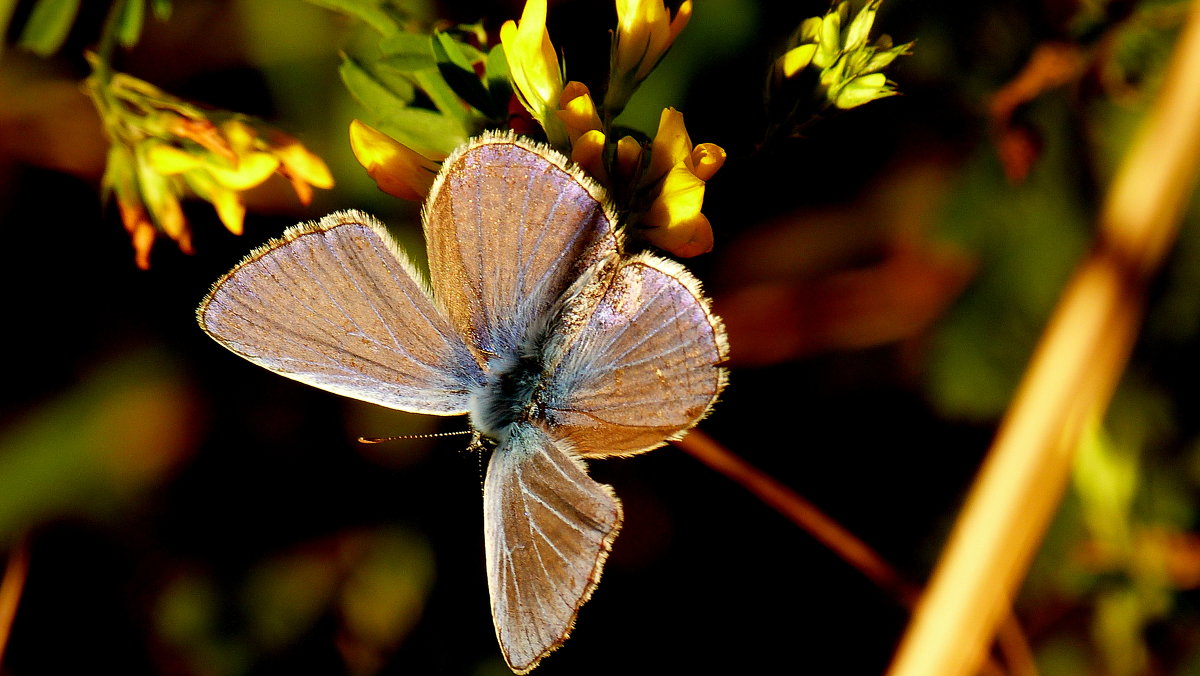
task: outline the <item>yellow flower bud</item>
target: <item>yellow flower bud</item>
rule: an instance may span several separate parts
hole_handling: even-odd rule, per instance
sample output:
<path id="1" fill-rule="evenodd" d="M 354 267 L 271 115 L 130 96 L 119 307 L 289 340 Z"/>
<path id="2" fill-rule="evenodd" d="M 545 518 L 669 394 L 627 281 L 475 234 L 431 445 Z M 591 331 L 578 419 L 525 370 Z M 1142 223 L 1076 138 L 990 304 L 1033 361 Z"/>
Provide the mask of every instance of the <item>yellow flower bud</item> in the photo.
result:
<path id="1" fill-rule="evenodd" d="M 560 108 L 556 113 L 560 120 L 565 124 L 570 141 L 573 145 L 581 134 L 589 131 L 602 129 L 602 124 L 588 88 L 585 84 L 575 81 L 570 81 L 564 88 L 561 95 Z"/>
<path id="2" fill-rule="evenodd" d="M 707 181 L 722 167 L 726 158 L 726 154 L 723 148 L 712 143 L 701 143 L 692 150 L 692 158 L 695 174 L 700 180 Z"/>
<path id="3" fill-rule="evenodd" d="M 562 75 L 557 56 L 545 25 L 546 13 L 546 0 L 527 0 L 519 22 L 507 21 L 501 27 L 500 35 L 514 88 L 520 101 L 529 112 L 543 127 L 552 145 L 564 147 L 567 141 L 565 127 L 556 115 L 563 88 Z"/>
<path id="4" fill-rule="evenodd" d="M 579 136 L 572 145 L 572 151 L 571 160 L 599 182 L 608 184 L 608 175 L 605 169 L 603 155 L 606 138 L 603 132 L 599 130 L 590 130 Z"/>
<path id="5" fill-rule="evenodd" d="M 710 251 L 714 242 L 710 222 L 701 212 L 704 194 L 705 182 L 696 177 L 683 163 L 672 168 L 664 178 L 660 192 L 642 219 L 642 224 L 648 228 L 644 235 L 652 244 L 681 257 L 690 257 Z"/>
<path id="6" fill-rule="evenodd" d="M 431 187 L 438 170 L 439 163 L 411 149 L 359 120 L 352 120 L 350 127 L 350 138 L 352 149 L 357 159 L 383 192 L 399 198 L 417 201 L 423 200 Z"/>
<path id="7" fill-rule="evenodd" d="M 625 177 L 633 176 L 644 155 L 644 149 L 641 143 L 632 136 L 625 136 L 617 142 L 616 164 L 618 173 Z"/>
<path id="8" fill-rule="evenodd" d="M 785 77 L 790 78 L 794 76 L 809 65 L 812 61 L 817 49 L 817 44 L 813 43 L 809 43 L 800 45 L 786 52 L 779 60 L 779 67 Z"/>
<path id="9" fill-rule="evenodd" d="M 701 212 L 706 181 L 721 167 L 725 159 L 725 152 L 716 144 L 706 143 L 693 147 L 679 112 L 669 108 L 662 112 L 658 131 L 652 142 L 650 164 L 646 179 L 654 194 L 654 199 L 640 223 L 647 228 L 644 235 L 654 245 L 682 257 L 694 256 L 711 250 L 713 239 L 710 222 Z"/>
<path id="10" fill-rule="evenodd" d="M 689 20 L 692 12 L 692 1 L 687 0 L 681 5 L 672 19 L 662 0 L 616 0 L 618 27 L 615 36 L 615 55 L 613 61 L 616 73 L 613 79 L 623 79 L 627 77 L 636 82 L 643 80 L 657 64 Z"/>

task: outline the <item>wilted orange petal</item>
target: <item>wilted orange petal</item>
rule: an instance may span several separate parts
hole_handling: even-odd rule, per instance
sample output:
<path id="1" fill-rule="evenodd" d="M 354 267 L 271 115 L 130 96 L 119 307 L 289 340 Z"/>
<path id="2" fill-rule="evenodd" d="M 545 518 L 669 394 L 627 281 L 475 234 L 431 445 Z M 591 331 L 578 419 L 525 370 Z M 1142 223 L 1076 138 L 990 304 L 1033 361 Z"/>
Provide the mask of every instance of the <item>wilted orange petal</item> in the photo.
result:
<path id="1" fill-rule="evenodd" d="M 155 220 L 166 234 L 177 241 L 181 241 L 187 233 L 186 222 L 178 199 L 173 193 L 164 191 L 159 202 L 152 207 Z"/>
<path id="2" fill-rule="evenodd" d="M 207 119 L 192 119 L 174 115 L 167 125 L 167 129 L 170 133 L 195 142 L 218 155 L 232 162 L 236 161 L 237 156 L 230 146 L 229 142 L 217 126 Z"/>
<path id="3" fill-rule="evenodd" d="M 128 233 L 134 233 L 142 223 L 148 223 L 148 217 L 143 206 L 140 202 L 127 201 L 118 196 L 118 206 L 124 227 Z"/>
<path id="4" fill-rule="evenodd" d="M 310 204 L 312 200 L 313 194 L 312 188 L 304 181 L 294 177 L 290 177 L 289 180 L 297 197 L 301 204 L 306 206 Z"/>
<path id="5" fill-rule="evenodd" d="M 352 120 L 349 133 L 352 149 L 357 159 L 384 192 L 399 198 L 420 201 L 426 196 L 437 173 L 437 163 L 427 158 L 359 120 Z"/>
<path id="6" fill-rule="evenodd" d="M 156 234 L 155 228 L 148 222 L 142 220 L 135 228 L 131 234 L 132 243 L 135 251 L 135 260 L 137 265 L 140 269 L 147 270 L 150 268 L 150 255 L 152 247 Z"/>

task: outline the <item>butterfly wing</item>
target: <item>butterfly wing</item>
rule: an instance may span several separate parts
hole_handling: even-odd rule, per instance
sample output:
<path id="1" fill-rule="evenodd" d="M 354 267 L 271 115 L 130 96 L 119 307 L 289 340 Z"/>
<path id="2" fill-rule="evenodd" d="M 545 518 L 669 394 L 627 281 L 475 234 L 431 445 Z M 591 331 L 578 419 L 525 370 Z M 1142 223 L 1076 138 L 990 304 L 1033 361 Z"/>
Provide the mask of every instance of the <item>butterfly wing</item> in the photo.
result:
<path id="1" fill-rule="evenodd" d="M 721 320 L 712 314 L 695 278 L 676 262 L 643 254 L 610 266 L 597 266 L 569 300 L 558 322 L 561 343 L 548 349 L 546 353 L 560 355 L 542 397 L 546 419 L 580 456 L 622 455 L 649 450 L 689 429 L 706 415 L 725 383 L 725 371 L 718 366 L 727 358 L 728 349 Z"/>
<path id="2" fill-rule="evenodd" d="M 580 606 L 590 597 L 622 521 L 622 507 L 609 486 L 593 481 L 586 473 L 581 461 L 562 443 L 534 424 L 518 425 L 491 456 L 484 489 L 484 509 L 486 558 L 494 624 L 500 645 L 510 667 L 518 674 L 526 673 L 567 638 Z"/>
<path id="3" fill-rule="evenodd" d="M 334 213 L 318 222 L 296 226 L 251 254 L 215 285 L 197 311 L 201 327 L 221 344 L 250 361 L 282 375 L 331 392 L 401 410 L 442 415 L 465 413 L 469 387 L 481 379 L 479 368 L 443 313 L 434 305 L 419 276 L 381 224 L 365 214 L 351 211 Z"/>
<path id="4" fill-rule="evenodd" d="M 424 219 L 434 297 L 445 308 L 455 329 L 472 343 L 481 366 L 494 356 L 515 356 L 532 327 L 539 330 L 564 292 L 597 259 L 616 255 L 618 248 L 613 215 L 604 204 L 603 190 L 555 150 L 512 135 L 488 134 L 476 139 L 446 160 L 425 206 Z"/>

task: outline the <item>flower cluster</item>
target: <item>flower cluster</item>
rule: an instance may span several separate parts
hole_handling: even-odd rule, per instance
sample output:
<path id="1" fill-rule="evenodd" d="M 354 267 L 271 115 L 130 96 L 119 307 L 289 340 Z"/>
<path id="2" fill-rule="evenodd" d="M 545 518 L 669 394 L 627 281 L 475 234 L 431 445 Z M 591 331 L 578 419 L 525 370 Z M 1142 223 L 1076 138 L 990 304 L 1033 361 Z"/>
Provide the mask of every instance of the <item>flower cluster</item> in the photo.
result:
<path id="1" fill-rule="evenodd" d="M 830 104 L 842 109 L 849 109 L 898 93 L 882 71 L 898 57 L 909 53 L 912 43 L 893 46 L 890 37 L 883 35 L 872 45 L 867 40 L 882 0 L 869 0 L 850 20 L 850 2 L 846 0 L 838 3 L 822 17 L 813 17 L 804 21 L 794 36 L 790 48 L 776 62 L 776 74 L 783 78 L 793 78 L 809 67 L 819 70 L 819 90 Z"/>
<path id="2" fill-rule="evenodd" d="M 684 258 L 711 251 L 713 238 L 710 222 L 701 212 L 706 182 L 722 165 L 726 153 L 710 142 L 694 147 L 684 127 L 682 114 L 670 108 L 663 111 L 657 133 L 647 147 L 630 135 L 611 139 L 612 120 L 622 111 L 636 89 L 661 60 L 692 15 L 692 0 L 685 0 L 672 16 L 662 0 L 616 0 L 618 23 L 612 39 L 609 76 L 603 105 L 598 108 L 586 84 L 571 81 L 564 85 L 555 52 L 545 25 L 545 0 L 527 0 L 520 22 L 507 22 L 500 31 L 516 93 L 531 115 L 543 125 L 552 144 L 569 153 L 573 160 L 610 189 L 636 229 L 654 245 Z"/>
<path id="3" fill-rule="evenodd" d="M 291 136 L 245 116 L 220 112 L 204 111 L 131 76 L 119 73 L 103 78 L 94 75 L 88 82 L 88 90 L 98 110 L 111 142 L 103 182 L 104 192 L 115 195 L 124 226 L 131 235 L 139 268 L 148 269 L 151 246 L 160 231 L 176 241 L 181 250 L 191 253 L 191 235 L 179 200 L 191 194 L 211 203 L 223 224 L 232 232 L 241 234 L 245 209 L 242 194 L 277 173 L 288 179 L 302 203 L 311 201 L 313 187 L 331 188 L 334 180 L 324 162 Z"/>
<path id="4" fill-rule="evenodd" d="M 479 25 L 460 26 L 428 36 L 385 30 L 375 64 L 347 57 L 341 73 L 351 91 L 379 120 L 375 127 L 356 120 L 349 131 L 356 156 L 384 192 L 407 199 L 421 200 L 431 185 L 439 163 L 455 146 L 485 128 L 506 127 L 525 134 L 540 134 L 608 189 L 630 232 L 677 256 L 693 256 L 712 250 L 713 228 L 702 210 L 706 185 L 726 159 L 724 150 L 711 142 L 693 145 L 680 112 L 667 107 L 653 136 L 614 134 L 614 122 L 643 81 L 659 63 L 692 17 L 693 0 L 684 0 L 673 12 L 663 0 L 616 0 L 617 25 L 613 31 L 603 101 L 595 101 L 587 84 L 566 79 L 559 54 L 546 28 L 547 0 L 526 0 L 519 20 L 506 21 L 499 30 L 499 44 L 486 48 L 487 34 Z M 897 93 L 881 71 L 912 45 L 893 46 L 886 35 L 872 44 L 867 41 L 881 0 L 870 0 L 851 18 L 850 1 L 840 2 L 824 15 L 805 20 L 774 67 L 776 83 L 794 85 L 802 71 L 817 73 L 816 95 L 828 106 L 846 109 Z M 789 101 L 782 117 L 770 128 L 791 133 L 798 105 Z M 419 90 L 434 108 L 417 106 L 414 92 Z M 402 82 L 389 81 L 388 73 L 402 72 Z"/>
<path id="5" fill-rule="evenodd" d="M 416 77 L 417 67 L 434 63 L 450 88 L 475 109 L 484 125 L 498 117 L 493 92 L 504 91 L 494 83 L 501 70 L 519 109 L 505 109 L 502 124 L 529 134 L 522 120 L 534 121 L 551 145 L 562 151 L 608 189 L 630 224 L 652 244 L 680 256 L 693 256 L 711 250 L 713 239 L 710 223 L 701 211 L 706 183 L 721 166 L 726 153 L 711 142 L 693 146 L 680 113 L 669 108 L 663 112 L 657 134 L 647 144 L 627 134 L 615 139 L 611 133 L 614 118 L 623 110 L 635 90 L 661 60 L 692 15 L 692 0 L 685 0 L 673 14 L 661 0 L 616 0 L 618 23 L 613 35 L 605 100 L 598 107 L 585 83 L 565 80 L 557 52 L 546 28 L 547 0 L 527 0 L 519 20 L 505 22 L 500 29 L 500 50 L 487 54 L 470 44 L 447 40 L 447 33 L 435 34 L 429 53 L 406 39 L 389 38 L 384 42 L 394 47 L 406 41 L 403 61 L 413 65 L 413 82 L 433 98 L 441 83 Z M 357 120 L 351 126 L 351 141 L 357 158 L 386 193 L 409 199 L 420 199 L 427 192 L 445 151 L 422 150 Z M 366 87 L 358 86 L 360 101 L 372 97 Z M 355 82 L 362 82 L 361 69 L 355 71 Z"/>

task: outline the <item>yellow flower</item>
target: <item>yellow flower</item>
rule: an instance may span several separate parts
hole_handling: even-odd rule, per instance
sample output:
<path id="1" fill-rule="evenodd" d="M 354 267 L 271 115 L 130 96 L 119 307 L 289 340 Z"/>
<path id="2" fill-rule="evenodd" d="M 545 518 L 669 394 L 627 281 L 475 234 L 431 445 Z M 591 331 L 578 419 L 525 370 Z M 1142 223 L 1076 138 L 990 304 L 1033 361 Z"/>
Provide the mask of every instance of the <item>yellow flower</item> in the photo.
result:
<path id="1" fill-rule="evenodd" d="M 604 165 L 604 147 L 606 138 L 603 132 L 597 129 L 588 131 L 579 136 L 572 144 L 571 160 L 599 182 L 603 184 L 608 184 L 608 175 Z"/>
<path id="2" fill-rule="evenodd" d="M 791 78 L 804 69 L 812 62 L 814 56 L 817 52 L 818 46 L 816 43 L 802 44 L 789 50 L 782 56 L 778 59 L 778 67 L 782 72 L 784 77 Z"/>
<path id="3" fill-rule="evenodd" d="M 229 189 L 241 191 L 255 187 L 267 180 L 276 170 L 279 166 L 279 160 L 271 154 L 264 152 L 252 152 L 246 155 L 239 157 L 237 162 L 232 168 L 216 162 L 210 163 L 204 169 L 221 185 Z"/>
<path id="4" fill-rule="evenodd" d="M 617 145 L 616 162 L 618 173 L 626 177 L 635 175 L 644 153 L 643 145 L 631 136 L 625 136 L 619 140 Z"/>
<path id="5" fill-rule="evenodd" d="M 672 19 L 662 0 L 616 0 L 616 9 L 618 17 L 618 26 L 614 41 L 614 53 L 613 64 L 617 73 L 632 75 L 632 79 L 640 82 L 650 73 L 688 22 L 692 12 L 692 0 L 684 0 Z"/>
<path id="6" fill-rule="evenodd" d="M 420 154 L 359 120 L 352 120 L 350 127 L 350 141 L 355 156 L 382 191 L 396 197 L 416 201 L 423 200 L 431 187 L 439 168 L 439 162 Z"/>
<path id="7" fill-rule="evenodd" d="M 670 107 L 662 112 L 658 131 L 651 145 L 650 167 L 646 177 L 655 198 L 640 222 L 647 228 L 645 236 L 653 244 L 678 256 L 688 257 L 711 251 L 713 241 L 711 226 L 707 218 L 701 213 L 706 183 L 724 163 L 726 153 L 719 146 L 709 143 L 693 146 L 684 126 L 682 114 Z"/>
<path id="8" fill-rule="evenodd" d="M 245 209 L 242 192 L 254 188 L 278 172 L 290 180 L 302 203 L 311 200 L 312 187 L 332 188 L 333 178 L 324 163 L 295 139 L 249 117 L 227 111 L 206 111 L 136 78 L 124 74 L 95 72 L 86 84 L 111 144 L 103 181 L 104 191 L 115 195 L 123 223 L 132 238 L 139 268 L 149 268 L 150 251 L 159 230 L 177 242 L 180 249 L 191 254 L 191 233 L 180 200 L 194 195 L 212 204 L 225 227 L 236 234 L 242 233 Z"/>
<path id="9" fill-rule="evenodd" d="M 272 133 L 268 151 L 278 159 L 279 163 L 278 171 L 291 182 L 293 188 L 301 202 L 306 205 L 311 202 L 312 194 L 311 186 L 323 189 L 333 188 L 334 180 L 327 166 L 321 158 L 310 151 L 294 137 L 276 130 Z"/>
<path id="10" fill-rule="evenodd" d="M 910 52 L 913 42 L 894 47 L 889 36 L 882 36 L 872 44 L 868 38 L 882 0 L 869 0 L 851 19 L 850 1 L 836 3 L 823 17 L 812 17 L 804 21 L 795 35 L 791 48 L 775 61 L 776 87 L 784 80 L 796 77 L 802 71 L 809 68 L 819 71 L 819 92 L 830 104 L 842 109 L 848 109 L 898 93 L 881 71 L 897 58 Z"/>
<path id="11" fill-rule="evenodd" d="M 562 92 L 560 102 L 560 109 L 555 112 L 560 120 L 565 124 L 569 140 L 573 147 L 579 137 L 586 132 L 602 129 L 602 124 L 588 88 L 584 83 L 572 81 L 567 83 Z"/>
<path id="12" fill-rule="evenodd" d="M 660 61 L 676 38 L 689 21 L 692 11 L 692 0 L 684 0 L 672 18 L 662 0 L 616 0 L 618 25 L 613 37 L 610 61 L 610 74 L 604 102 L 607 113 L 614 117 L 624 109 L 634 91 Z"/>
<path id="13" fill-rule="evenodd" d="M 501 27 L 500 35 L 514 88 L 520 101 L 529 112 L 543 127 L 552 145 L 562 148 L 566 147 L 567 138 L 564 126 L 556 115 L 563 88 L 562 73 L 555 50 L 545 25 L 547 5 L 545 0 L 527 0 L 519 22 L 507 21 Z"/>
<path id="14" fill-rule="evenodd" d="M 201 165 L 203 161 L 198 155 L 165 143 L 154 143 L 146 150 L 146 159 L 150 166 L 159 173 L 165 175 L 172 175 L 182 173 L 193 169 Z"/>
<path id="15" fill-rule="evenodd" d="M 188 186 L 196 195 L 212 204 L 220 220 L 231 233 L 238 235 L 243 233 L 244 216 L 246 210 L 239 191 L 223 186 L 208 171 L 199 170 L 186 173 L 184 177 Z"/>

